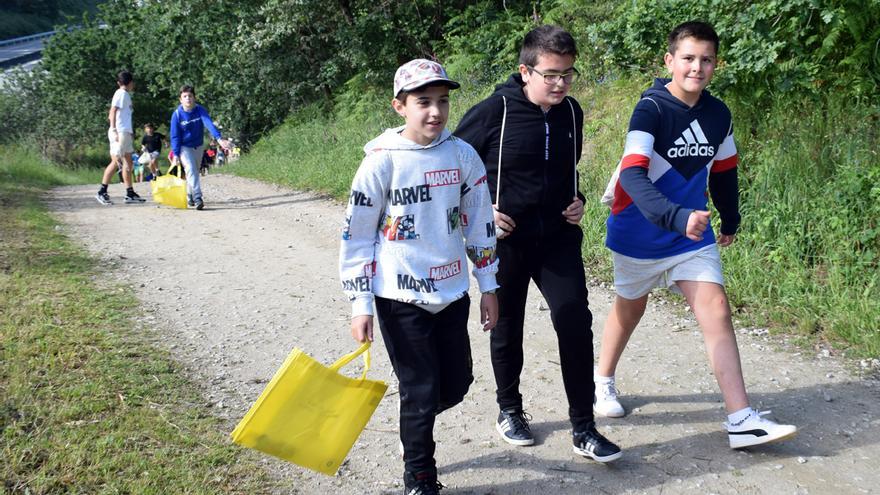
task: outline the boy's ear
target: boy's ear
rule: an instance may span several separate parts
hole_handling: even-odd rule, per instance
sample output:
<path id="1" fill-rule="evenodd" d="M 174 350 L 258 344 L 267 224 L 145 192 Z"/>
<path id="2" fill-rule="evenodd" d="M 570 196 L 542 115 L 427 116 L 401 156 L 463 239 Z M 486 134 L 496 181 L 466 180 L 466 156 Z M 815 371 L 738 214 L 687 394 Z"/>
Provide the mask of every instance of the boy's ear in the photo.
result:
<path id="1" fill-rule="evenodd" d="M 395 98 L 391 99 L 391 104 L 396 113 L 405 118 L 406 115 L 405 110 L 405 104 L 399 100 Z"/>
<path id="2" fill-rule="evenodd" d="M 530 74 L 527 66 L 523 64 L 520 64 L 518 68 L 520 74 L 524 82 L 528 82 L 528 78 Z"/>
<path id="3" fill-rule="evenodd" d="M 664 55 L 664 62 L 668 71 L 672 72 L 672 64 L 674 60 L 674 55 L 668 52 Z"/>

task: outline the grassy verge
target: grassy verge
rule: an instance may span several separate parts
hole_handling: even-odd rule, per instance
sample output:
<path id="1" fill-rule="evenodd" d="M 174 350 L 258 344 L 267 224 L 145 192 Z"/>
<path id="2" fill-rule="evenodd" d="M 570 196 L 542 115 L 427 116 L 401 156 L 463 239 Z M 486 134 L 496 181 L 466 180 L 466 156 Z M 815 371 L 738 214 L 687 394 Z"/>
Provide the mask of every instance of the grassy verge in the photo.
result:
<path id="1" fill-rule="evenodd" d="M 270 484 L 250 454 L 230 445 L 223 425 L 204 411 L 202 399 L 165 352 L 154 347 L 132 332 L 131 316 L 137 311 L 136 302 L 129 291 L 98 288 L 93 280 L 99 274 L 93 260 L 56 230 L 56 224 L 39 199 L 46 187 L 94 180 L 94 171 L 76 172 L 61 170 L 20 149 L 4 147 L 0 149 L 0 393 L 0 482 L 0 493 L 262 493 L 270 489 Z"/>
<path id="2" fill-rule="evenodd" d="M 880 245 L 880 172 L 878 123 L 880 112 L 869 104 L 841 100 L 808 101 L 782 95 L 770 108 L 757 108 L 731 100 L 740 159 L 743 225 L 735 245 L 722 251 L 729 292 L 739 318 L 753 325 L 769 326 L 783 332 L 803 337 L 804 344 L 828 340 L 854 357 L 880 357 Z M 351 180 L 362 156 L 362 146 L 384 128 L 402 124 L 382 98 L 362 94 L 360 99 L 342 102 L 336 115 L 305 111 L 261 141 L 229 171 L 237 174 L 330 194 L 344 200 Z M 582 190 L 588 199 L 582 224 L 585 231 L 584 262 L 594 277 L 611 280 L 610 256 L 604 245 L 606 208 L 597 201 L 621 155 L 630 113 L 642 90 L 650 84 L 651 77 L 643 76 L 583 86 L 572 91 L 585 109 L 585 154 L 581 162 Z M 468 85 L 453 94 L 449 127 L 453 129 L 463 112 L 491 92 L 491 88 Z"/>

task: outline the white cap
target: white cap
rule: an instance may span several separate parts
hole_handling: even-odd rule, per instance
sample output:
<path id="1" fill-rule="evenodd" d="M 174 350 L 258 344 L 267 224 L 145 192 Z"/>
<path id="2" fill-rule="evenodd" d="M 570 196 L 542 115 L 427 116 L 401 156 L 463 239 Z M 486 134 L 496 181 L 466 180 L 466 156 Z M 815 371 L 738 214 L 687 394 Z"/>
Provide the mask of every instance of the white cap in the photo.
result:
<path id="1" fill-rule="evenodd" d="M 445 83 L 452 89 L 460 88 L 460 84 L 448 78 L 446 71 L 439 63 L 425 59 L 415 59 L 404 64 L 397 69 L 394 79 L 394 96 L 398 95 L 402 91 L 411 91 L 428 84 L 440 81 Z"/>

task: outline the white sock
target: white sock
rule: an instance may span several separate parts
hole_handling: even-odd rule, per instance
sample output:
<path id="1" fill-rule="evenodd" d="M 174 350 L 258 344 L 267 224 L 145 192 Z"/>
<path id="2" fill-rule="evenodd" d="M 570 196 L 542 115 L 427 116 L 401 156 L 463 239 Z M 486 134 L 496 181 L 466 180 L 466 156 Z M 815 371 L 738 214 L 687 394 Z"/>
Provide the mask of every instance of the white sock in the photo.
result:
<path id="1" fill-rule="evenodd" d="M 608 376 L 608 377 L 595 374 L 594 375 L 594 382 L 600 384 L 605 384 L 614 383 L 615 379 L 614 375 Z"/>
<path id="2" fill-rule="evenodd" d="M 753 413 L 753 409 L 749 406 L 737 411 L 728 415 L 728 423 L 732 425 L 740 423 Z"/>

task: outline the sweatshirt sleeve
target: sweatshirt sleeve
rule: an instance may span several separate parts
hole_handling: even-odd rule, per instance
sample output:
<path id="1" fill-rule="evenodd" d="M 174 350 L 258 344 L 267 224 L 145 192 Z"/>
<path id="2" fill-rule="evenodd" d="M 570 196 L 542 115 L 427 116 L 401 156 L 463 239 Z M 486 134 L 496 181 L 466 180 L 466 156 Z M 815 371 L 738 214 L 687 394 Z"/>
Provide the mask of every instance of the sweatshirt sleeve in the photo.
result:
<path id="1" fill-rule="evenodd" d="M 179 113 L 176 109 L 172 115 L 169 129 L 170 137 L 170 143 L 171 149 L 175 156 L 180 156 L 181 147 L 182 131 L 179 124 Z"/>
<path id="2" fill-rule="evenodd" d="M 485 168 L 476 151 L 465 143 L 460 143 L 459 154 L 464 178 L 461 190 L 460 210 L 462 230 L 464 236 L 467 255 L 473 265 L 472 273 L 477 281 L 480 292 L 484 292 L 498 288 L 496 277 L 499 262 L 496 253 L 496 243 L 494 217 Z"/>
<path id="3" fill-rule="evenodd" d="M 741 221 L 739 209 L 738 168 L 738 155 L 734 141 L 732 124 L 730 131 L 720 146 L 712 165 L 709 177 L 709 190 L 713 203 L 719 214 L 721 221 L 721 233 L 727 235 L 736 234 Z"/>
<path id="4" fill-rule="evenodd" d="M 648 175 L 649 166 L 660 116 L 659 110 L 651 100 L 643 99 L 637 104 L 630 121 L 623 158 L 620 167 L 619 184 L 646 219 L 661 228 L 685 234 L 688 218 L 692 210 L 671 201 L 654 186 Z"/>
<path id="5" fill-rule="evenodd" d="M 378 241 L 378 230 L 379 220 L 385 209 L 384 203 L 390 180 L 390 166 L 385 153 L 377 152 L 366 156 L 355 174 L 352 184 L 341 238 L 339 268 L 343 291 L 352 303 L 352 316 L 373 315 L 373 304 L 372 279 L 375 272 L 375 248 Z"/>
<path id="6" fill-rule="evenodd" d="M 213 122 L 208 112 L 205 108 L 200 106 L 201 119 L 203 123 L 208 129 L 213 138 L 218 139 L 222 138 L 220 131 L 216 127 Z"/>
<path id="7" fill-rule="evenodd" d="M 489 127 L 488 122 L 490 113 L 489 103 L 491 100 L 487 99 L 469 109 L 459 123 L 455 130 L 454 135 L 469 144 L 476 151 L 480 158 L 482 163 L 486 161 L 488 150 L 488 141 Z"/>

